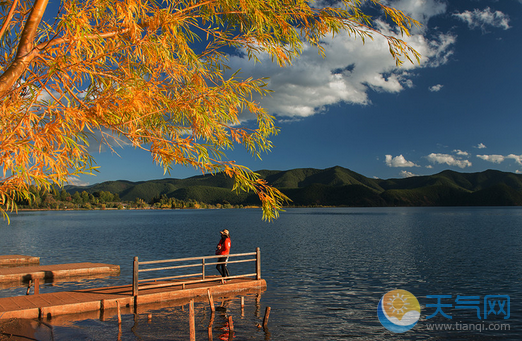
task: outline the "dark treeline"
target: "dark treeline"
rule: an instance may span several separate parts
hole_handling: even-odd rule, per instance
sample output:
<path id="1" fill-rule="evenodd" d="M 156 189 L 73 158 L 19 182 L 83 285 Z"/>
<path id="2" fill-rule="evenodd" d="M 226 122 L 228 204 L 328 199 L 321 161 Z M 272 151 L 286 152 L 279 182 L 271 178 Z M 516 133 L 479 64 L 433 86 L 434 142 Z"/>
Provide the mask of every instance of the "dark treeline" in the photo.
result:
<path id="1" fill-rule="evenodd" d="M 287 206 L 302 207 L 344 206 L 353 207 L 436 206 L 522 206 L 522 175 L 492 170 L 476 173 L 462 173 L 447 171 L 432 175 L 388 180 L 369 178 L 342 167 L 335 167 L 322 170 L 309 168 L 284 171 L 259 171 L 260 175 L 270 184 L 283 192 L 292 200 Z M 137 182 L 123 181 L 111 181 L 88 186 L 66 186 L 64 190 L 53 189 L 51 193 L 33 188 L 34 200 L 24 202 L 26 207 L 37 208 L 85 208 L 150 208 L 167 209 L 190 208 L 210 208 L 259 207 L 259 199 L 252 193 L 236 193 L 233 189 L 234 181 L 222 173 L 214 176 L 197 176 L 185 179 L 163 179 Z"/>
<path id="2" fill-rule="evenodd" d="M 91 193 L 84 191 L 76 191 L 71 194 L 64 189 L 60 189 L 53 187 L 50 191 L 44 188 L 40 188 L 35 186 L 30 186 L 30 198 L 22 198 L 16 201 L 19 209 L 47 209 L 51 210 L 70 209 L 118 209 L 145 208 L 168 209 L 179 209 L 190 208 L 194 209 L 203 208 L 242 208 L 244 205 L 232 205 L 226 201 L 221 204 L 215 204 L 211 205 L 193 200 L 186 201 L 164 195 L 153 198 L 149 203 L 139 197 L 132 201 L 122 201 L 117 193 L 112 193 L 109 191 L 98 191 Z"/>
<path id="3" fill-rule="evenodd" d="M 61 189 L 54 187 L 50 190 L 34 186 L 30 186 L 30 197 L 20 199 L 16 202 L 19 208 L 41 209 L 60 209 L 81 208 L 85 209 L 104 208 L 124 208 L 124 204 L 120 199 L 119 195 L 106 191 L 102 191 L 91 193 L 85 191 L 79 192 L 77 191 L 72 194 L 63 189 Z"/>
<path id="4" fill-rule="evenodd" d="M 344 206 L 355 207 L 434 206 L 522 206 L 522 175 L 494 170 L 488 170 L 477 173 L 460 173 L 448 170 L 432 175 L 387 180 L 370 178 L 339 166 L 326 169 L 303 168 L 284 171 L 261 170 L 256 172 L 272 186 L 277 188 L 292 200 L 288 205 L 298 207 Z M 234 192 L 234 180 L 221 173 L 214 176 L 203 175 L 184 179 L 163 179 L 134 182 L 122 180 L 105 182 L 86 187 L 76 186 L 69 186 L 65 188 L 69 193 L 86 191 L 90 193 L 105 191 L 118 194 L 122 200 L 134 200 L 139 197 L 154 207 L 179 208 L 183 199 L 185 205 L 205 207 L 204 203 L 216 205 L 233 205 L 260 206 L 259 198 L 253 193 Z"/>

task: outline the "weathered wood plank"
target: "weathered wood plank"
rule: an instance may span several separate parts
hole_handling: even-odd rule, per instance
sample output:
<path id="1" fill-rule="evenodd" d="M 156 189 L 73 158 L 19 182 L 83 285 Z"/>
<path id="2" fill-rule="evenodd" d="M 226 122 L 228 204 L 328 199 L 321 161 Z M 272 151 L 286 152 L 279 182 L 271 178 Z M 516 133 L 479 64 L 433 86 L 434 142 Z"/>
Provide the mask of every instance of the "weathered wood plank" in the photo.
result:
<path id="1" fill-rule="evenodd" d="M 42 265 L 34 266 L 0 268 L 0 283 L 18 283 L 36 279 L 51 281 L 58 279 L 76 277 L 96 276 L 103 275 L 107 276 L 112 275 L 119 275 L 120 271 L 120 267 L 117 265 L 98 263 L 73 263 L 69 264 Z"/>
<path id="2" fill-rule="evenodd" d="M 0 267 L 10 267 L 30 265 L 37 265 L 41 262 L 39 257 L 28 256 L 22 255 L 0 255 Z"/>

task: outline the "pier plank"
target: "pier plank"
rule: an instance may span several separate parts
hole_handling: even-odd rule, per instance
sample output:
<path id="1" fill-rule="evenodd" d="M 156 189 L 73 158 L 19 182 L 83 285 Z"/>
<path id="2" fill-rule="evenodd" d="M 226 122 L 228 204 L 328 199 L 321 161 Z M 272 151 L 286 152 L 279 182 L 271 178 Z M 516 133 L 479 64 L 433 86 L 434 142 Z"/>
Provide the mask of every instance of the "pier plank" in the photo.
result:
<path id="1" fill-rule="evenodd" d="M 14 267 L 0 268 L 0 283 L 18 283 L 36 279 L 36 278 L 44 280 L 55 280 L 74 277 L 84 277 L 106 275 L 104 276 L 115 275 L 119 275 L 120 271 L 120 267 L 118 265 L 99 263 L 93 263 L 86 262 L 82 263 L 59 264 L 51 265 L 45 265 L 18 267 Z"/>
<path id="2" fill-rule="evenodd" d="M 22 255 L 0 255 L 0 267 L 13 267 L 18 266 L 33 265 L 37 265 L 41 262 L 39 257 L 35 257 Z"/>
<path id="3" fill-rule="evenodd" d="M 184 289 L 174 281 L 170 281 L 173 285 L 156 288 L 141 290 L 136 303 L 132 291 L 132 285 L 112 287 L 87 289 L 64 292 L 47 293 L 34 295 L 0 298 L 0 319 L 13 318 L 44 318 L 51 319 L 57 316 L 100 311 L 102 307 L 101 301 L 104 300 L 104 309 L 115 309 L 118 303 L 124 307 L 156 303 L 195 298 L 206 299 L 209 290 L 216 296 L 256 289 L 266 290 L 266 283 L 264 279 L 236 278 L 223 283 L 219 281 L 201 283 L 187 284 Z"/>

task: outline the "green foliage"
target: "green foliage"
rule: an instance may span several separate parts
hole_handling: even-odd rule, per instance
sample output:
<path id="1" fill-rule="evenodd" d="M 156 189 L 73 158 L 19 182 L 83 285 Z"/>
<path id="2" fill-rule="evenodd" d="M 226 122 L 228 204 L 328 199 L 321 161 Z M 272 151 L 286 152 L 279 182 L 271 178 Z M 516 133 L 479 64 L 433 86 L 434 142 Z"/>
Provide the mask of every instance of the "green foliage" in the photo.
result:
<path id="1" fill-rule="evenodd" d="M 291 170 L 282 172 L 264 171 L 259 171 L 259 174 L 265 178 L 269 183 L 278 188 L 302 188 L 317 183 L 331 186 L 354 185 L 362 185 L 379 192 L 384 190 L 380 187 L 375 179 L 370 179 L 343 167 L 337 166 L 323 170 L 308 168 Z"/>
<path id="2" fill-rule="evenodd" d="M 461 173 L 446 171 L 434 175 L 409 178 L 384 180 L 367 178 L 342 167 L 334 167 L 325 170 L 311 169 L 298 169 L 281 172 L 264 170 L 258 172 L 261 176 L 293 199 L 292 206 L 350 206 L 354 207 L 393 206 L 468 206 L 487 205 L 522 206 L 522 175 L 489 170 L 481 173 Z M 125 181 L 120 184 L 114 181 L 87 187 L 68 186 L 67 191 L 63 190 L 59 193 L 54 188 L 50 191 L 32 186 L 30 190 L 32 194 L 31 199 L 21 199 L 17 204 L 22 208 L 59 209 L 70 208 L 97 209 L 150 208 L 163 209 L 208 208 L 228 208 L 250 206 L 262 206 L 259 198 L 253 193 L 241 193 L 237 196 L 233 189 L 233 181 L 221 173 L 214 176 L 198 176 L 186 179 L 165 179 L 134 183 Z M 121 193 L 113 193 L 107 188 L 121 188 Z M 280 187 L 281 184 L 289 187 Z"/>
<path id="3" fill-rule="evenodd" d="M 31 190 L 32 195 L 30 199 L 21 198 L 16 204 L 22 209 L 72 209 L 77 208 L 89 209 L 102 208 L 102 209 L 114 207 L 121 204 L 120 199 L 118 194 L 114 194 L 107 191 L 103 191 L 90 194 L 86 191 L 73 191 L 67 192 L 64 188 L 59 193 L 54 187 L 50 192 L 46 189 L 42 187 L 38 188 L 32 185 Z"/>
<path id="4" fill-rule="evenodd" d="M 489 187 L 475 192 L 470 195 L 470 204 L 474 205 L 489 206 L 522 206 L 522 190 L 517 190 L 505 183 L 498 183 Z"/>
<path id="5" fill-rule="evenodd" d="M 466 205 L 466 196 L 469 192 L 450 186 L 436 185 L 417 188 L 409 189 L 396 189 L 388 190 L 382 193 L 381 196 L 387 204 L 389 206 L 453 206 Z"/>
<path id="6" fill-rule="evenodd" d="M 461 173 L 450 171 L 445 171 L 435 175 L 385 180 L 368 178 L 362 175 L 341 167 L 335 167 L 323 170 L 307 168 L 284 171 L 261 170 L 257 173 L 270 184 L 279 189 L 294 200 L 288 205 L 301 206 L 444 206 L 467 205 L 493 205 L 497 202 L 503 205 L 522 205 L 520 198 L 522 191 L 522 175 L 489 170 L 481 173 Z M 140 197 L 154 204 L 163 200 L 181 200 L 186 203 L 191 200 L 216 206 L 229 204 L 234 205 L 260 205 L 259 199 L 253 194 L 243 193 L 237 196 L 232 191 L 233 181 L 221 173 L 212 177 L 206 176 L 198 176 L 186 179 L 166 179 L 135 183 L 125 182 L 125 190 L 119 193 L 123 200 L 135 200 L 133 185 L 140 189 Z M 104 184 L 99 184 L 92 187 L 102 191 Z M 108 185 L 114 188 L 115 184 L 112 182 Z M 83 190 L 78 187 L 73 190 Z"/>

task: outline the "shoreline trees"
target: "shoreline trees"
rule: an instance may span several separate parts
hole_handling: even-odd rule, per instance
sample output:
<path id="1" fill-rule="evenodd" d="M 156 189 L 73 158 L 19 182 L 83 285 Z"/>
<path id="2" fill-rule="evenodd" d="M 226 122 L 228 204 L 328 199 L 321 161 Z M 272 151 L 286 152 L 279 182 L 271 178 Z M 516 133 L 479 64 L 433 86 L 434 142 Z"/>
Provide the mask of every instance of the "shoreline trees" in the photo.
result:
<path id="1" fill-rule="evenodd" d="M 90 194 L 86 191 L 70 193 L 63 189 L 60 192 L 55 186 L 49 191 L 44 188 L 38 188 L 30 185 L 29 190 L 31 194 L 29 199 L 22 198 L 15 203 L 20 210 L 71 210 L 116 209 L 120 210 L 125 209 L 200 209 L 243 208 L 243 205 L 232 205 L 225 201 L 222 203 L 211 204 L 191 199 L 187 200 L 183 200 L 173 197 L 162 196 L 153 198 L 150 202 L 146 202 L 144 199 L 136 198 L 132 201 L 122 201 L 117 193 L 112 193 L 109 191 L 97 191 Z"/>

